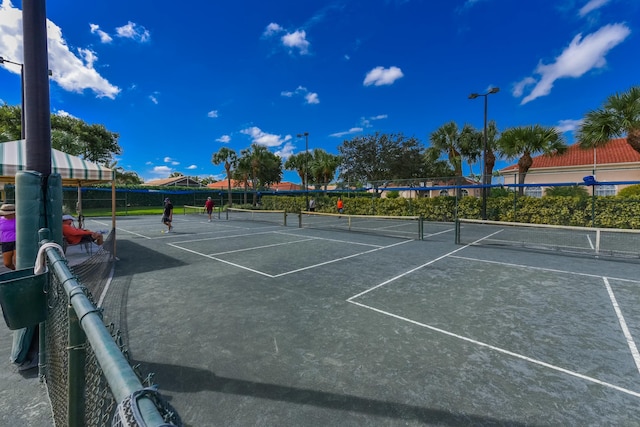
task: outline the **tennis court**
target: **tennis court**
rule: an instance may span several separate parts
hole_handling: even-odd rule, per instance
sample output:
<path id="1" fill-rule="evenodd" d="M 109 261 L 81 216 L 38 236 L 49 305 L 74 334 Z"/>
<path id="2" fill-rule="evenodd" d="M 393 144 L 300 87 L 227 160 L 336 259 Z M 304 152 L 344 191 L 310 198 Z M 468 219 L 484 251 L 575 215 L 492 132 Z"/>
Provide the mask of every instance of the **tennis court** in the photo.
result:
<path id="1" fill-rule="evenodd" d="M 456 425 L 636 425 L 640 415 L 640 357 L 635 343 L 640 337 L 640 296 L 637 261 L 512 250 L 499 247 L 454 244 L 454 224 L 424 224 L 423 240 L 341 230 L 299 227 L 298 216 L 287 215 L 286 226 L 254 218 L 208 221 L 203 214 L 174 215 L 174 232 L 164 233 L 159 217 L 125 217 L 118 220 L 118 264 L 105 301 L 105 316 L 120 323 L 134 363 L 139 363 L 142 372 L 153 372 L 161 390 L 189 426 L 300 425 Z"/>

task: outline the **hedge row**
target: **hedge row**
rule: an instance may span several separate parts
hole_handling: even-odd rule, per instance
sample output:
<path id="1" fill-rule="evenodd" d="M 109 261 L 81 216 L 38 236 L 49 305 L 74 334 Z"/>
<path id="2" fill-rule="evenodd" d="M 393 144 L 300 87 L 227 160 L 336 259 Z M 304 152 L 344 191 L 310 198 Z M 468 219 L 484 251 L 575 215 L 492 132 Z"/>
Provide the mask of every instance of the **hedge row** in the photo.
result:
<path id="1" fill-rule="evenodd" d="M 487 199 L 487 219 L 501 221 L 578 226 L 594 226 L 608 228 L 640 229 L 640 196 L 624 197 L 596 197 L 594 207 L 591 198 L 577 197 L 549 197 L 537 198 L 524 196 L 515 198 L 509 197 L 491 197 Z M 481 219 L 481 198 L 465 197 L 456 202 L 456 197 L 443 197 L 410 199 L 397 198 L 343 197 L 345 214 L 380 215 L 422 215 L 426 221 L 453 221 L 457 216 L 461 218 Z M 291 212 L 299 211 L 305 207 L 305 197 L 262 196 L 262 209 L 284 209 Z M 314 197 L 317 212 L 336 212 L 337 196 L 322 195 Z"/>

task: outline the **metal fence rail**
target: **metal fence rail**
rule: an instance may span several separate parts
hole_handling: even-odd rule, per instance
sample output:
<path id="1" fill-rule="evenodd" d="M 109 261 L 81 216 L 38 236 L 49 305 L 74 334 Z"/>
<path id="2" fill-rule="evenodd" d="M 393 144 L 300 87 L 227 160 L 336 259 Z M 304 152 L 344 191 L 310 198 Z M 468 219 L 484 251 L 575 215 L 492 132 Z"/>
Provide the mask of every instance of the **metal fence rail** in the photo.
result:
<path id="1" fill-rule="evenodd" d="M 44 329 L 45 342 L 40 374 L 46 383 L 52 406 L 55 424 L 59 426 L 161 426 L 182 425 L 178 415 L 152 387 L 145 387 L 125 356 L 118 331 L 112 326 L 108 327 L 104 324 L 100 310 L 94 302 L 91 292 L 76 276 L 61 253 L 54 246 L 44 248 L 49 272 L 49 285 L 47 289 L 48 312 L 46 321 L 40 325 Z M 108 257 L 109 244 L 105 244 L 96 256 Z M 48 243 L 44 239 L 41 244 Z"/>

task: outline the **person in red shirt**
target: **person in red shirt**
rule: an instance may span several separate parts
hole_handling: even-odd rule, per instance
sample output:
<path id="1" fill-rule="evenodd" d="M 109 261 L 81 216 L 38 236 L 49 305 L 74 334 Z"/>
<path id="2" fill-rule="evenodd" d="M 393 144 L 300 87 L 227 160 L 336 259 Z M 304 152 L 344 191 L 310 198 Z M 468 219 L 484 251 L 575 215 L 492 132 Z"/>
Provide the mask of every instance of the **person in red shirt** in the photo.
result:
<path id="1" fill-rule="evenodd" d="M 83 242 L 93 242 L 99 245 L 103 245 L 103 236 L 101 233 L 83 229 L 77 228 L 72 224 L 75 218 L 70 215 L 64 215 L 62 219 L 63 223 L 62 229 L 63 235 L 69 245 L 74 245 Z"/>
<path id="2" fill-rule="evenodd" d="M 208 197 L 205 203 L 205 209 L 208 215 L 208 222 L 211 222 L 212 218 L 212 213 L 215 205 L 211 197 Z"/>
<path id="3" fill-rule="evenodd" d="M 337 207 L 338 213 L 342 214 L 344 209 L 344 205 L 341 197 L 339 197 L 337 201 Z"/>

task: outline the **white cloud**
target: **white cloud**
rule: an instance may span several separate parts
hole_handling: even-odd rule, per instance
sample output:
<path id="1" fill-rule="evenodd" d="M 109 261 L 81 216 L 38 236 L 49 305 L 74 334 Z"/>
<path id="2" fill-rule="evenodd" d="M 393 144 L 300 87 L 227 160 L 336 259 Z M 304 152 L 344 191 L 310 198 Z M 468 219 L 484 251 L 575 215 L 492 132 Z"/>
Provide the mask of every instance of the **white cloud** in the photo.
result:
<path id="1" fill-rule="evenodd" d="M 166 163 L 170 163 L 170 164 L 175 166 L 180 164 L 179 162 L 175 160 L 170 157 L 166 156 L 168 157 L 164 157 L 163 161 Z"/>
<path id="2" fill-rule="evenodd" d="M 281 149 L 277 150 L 274 154 L 278 155 L 280 157 L 284 160 L 288 159 L 293 153 L 295 148 L 295 146 L 290 142 L 288 142 L 284 144 L 284 145 Z"/>
<path id="3" fill-rule="evenodd" d="M 610 24 L 583 38 L 581 34 L 576 35 L 567 48 L 556 58 L 554 63 L 548 64 L 540 63 L 534 72 L 540 75 L 540 79 L 530 93 L 522 100 L 521 104 L 525 104 L 539 97 L 548 95 L 553 87 L 554 82 L 559 79 L 569 77 L 576 78 L 580 77 L 589 71 L 596 68 L 603 68 L 606 64 L 605 56 L 610 50 L 625 40 L 631 32 L 625 24 Z M 534 79 L 529 77 L 521 82 L 516 84 L 516 88 L 527 79 Z"/>
<path id="4" fill-rule="evenodd" d="M 302 30 L 298 30 L 292 33 L 288 33 L 281 37 L 281 40 L 284 46 L 290 48 L 294 49 L 298 49 L 300 54 L 303 55 L 308 54 L 308 51 L 310 44 L 306 39 L 306 31 Z"/>
<path id="5" fill-rule="evenodd" d="M 386 69 L 381 66 L 378 66 L 367 73 L 363 83 L 364 86 L 368 86 L 373 85 L 378 86 L 385 85 L 389 85 L 393 84 L 396 80 L 403 77 L 403 74 L 400 68 L 393 66 Z"/>
<path id="6" fill-rule="evenodd" d="M 89 24 L 90 26 L 90 30 L 92 34 L 96 34 L 99 36 L 102 43 L 109 43 L 113 40 L 111 36 L 107 33 L 100 29 L 99 25 L 95 24 Z"/>
<path id="7" fill-rule="evenodd" d="M 78 55 L 71 52 L 63 36 L 60 27 L 47 19 L 47 38 L 49 59 L 48 63 L 52 73 L 51 79 L 66 91 L 82 93 L 86 88 L 93 91 L 97 97 L 115 98 L 120 91 L 118 87 L 111 84 L 94 69 L 94 65 L 98 60 L 97 54 L 90 49 L 83 48 L 77 49 Z M 21 63 L 23 59 L 22 10 L 13 7 L 10 0 L 3 0 L 0 6 L 0 51 L 5 58 Z M 6 68 L 18 74 L 20 73 L 20 67 L 10 67 L 5 63 Z"/>
<path id="8" fill-rule="evenodd" d="M 173 169 L 167 166 L 156 166 L 152 169 L 152 173 L 156 175 L 164 175 L 168 176 L 172 173 Z"/>
<path id="9" fill-rule="evenodd" d="M 361 127 L 355 127 L 353 128 L 352 128 L 347 131 L 331 134 L 328 136 L 335 137 L 342 137 L 344 136 L 353 134 L 358 133 L 363 131 L 363 128 Z"/>
<path id="10" fill-rule="evenodd" d="M 197 165 L 191 165 L 187 167 L 187 170 L 192 170 L 197 169 Z"/>
<path id="11" fill-rule="evenodd" d="M 218 116 L 218 112 L 217 110 L 213 110 L 209 112 L 208 112 L 207 116 L 210 118 L 217 118 Z"/>
<path id="12" fill-rule="evenodd" d="M 284 31 L 283 29 L 279 24 L 275 23 L 270 23 L 266 28 L 263 34 L 264 37 L 270 37 L 280 32 Z"/>
<path id="13" fill-rule="evenodd" d="M 244 129 L 239 132 L 248 135 L 252 138 L 252 143 L 254 143 L 268 147 L 278 147 L 287 141 L 291 140 L 291 135 L 287 135 L 283 138 L 281 135 L 269 134 L 264 132 L 259 128 L 254 126 L 250 128 Z"/>
<path id="14" fill-rule="evenodd" d="M 560 120 L 556 126 L 555 127 L 558 131 L 562 133 L 575 131 L 582 123 L 583 119 L 574 120 L 572 119 L 567 119 L 565 120 Z"/>
<path id="15" fill-rule="evenodd" d="M 578 13 L 580 17 L 583 17 L 593 11 L 602 7 L 611 1 L 609 0 L 591 0 L 581 8 L 580 9 Z"/>
<path id="16" fill-rule="evenodd" d="M 215 140 L 218 142 L 225 143 L 227 143 L 231 141 L 231 137 L 228 135 L 223 135 Z"/>
<path id="17" fill-rule="evenodd" d="M 370 127 L 374 126 L 370 122 L 388 118 L 388 115 L 384 114 L 373 116 L 372 116 L 368 118 L 362 117 L 361 116 L 360 122 L 363 127 Z"/>
<path id="18" fill-rule="evenodd" d="M 305 95 L 305 98 L 308 104 L 319 104 L 320 102 L 317 93 L 310 92 Z"/>
<path id="19" fill-rule="evenodd" d="M 58 116 L 65 117 L 78 118 L 63 110 L 58 110 L 54 113 L 57 114 Z"/>
<path id="20" fill-rule="evenodd" d="M 148 97 L 153 103 L 157 105 L 159 102 L 156 96 L 154 95 L 149 95 L 149 97 Z"/>
<path id="21" fill-rule="evenodd" d="M 303 96 L 307 104 L 319 104 L 320 102 L 319 97 L 317 93 L 311 92 L 305 87 L 301 86 L 298 86 L 295 91 L 282 91 L 281 96 L 290 98 L 296 95 Z"/>
<path id="22" fill-rule="evenodd" d="M 513 85 L 512 94 L 515 97 L 521 97 L 525 89 L 530 86 L 535 84 L 536 80 L 532 77 L 529 76 L 518 82 L 517 82 Z"/>
<path id="23" fill-rule="evenodd" d="M 119 37 L 126 38 L 143 43 L 149 41 L 150 37 L 150 33 L 145 27 L 129 21 L 126 25 L 116 28 L 116 35 Z"/>

